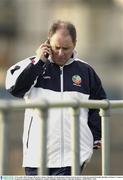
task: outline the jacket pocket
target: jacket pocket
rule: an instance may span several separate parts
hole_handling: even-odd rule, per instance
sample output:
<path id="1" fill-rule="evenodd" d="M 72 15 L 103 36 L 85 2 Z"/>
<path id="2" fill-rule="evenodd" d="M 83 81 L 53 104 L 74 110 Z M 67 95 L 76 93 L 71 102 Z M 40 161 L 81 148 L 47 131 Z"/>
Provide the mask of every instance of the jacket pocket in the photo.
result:
<path id="1" fill-rule="evenodd" d="M 28 130 L 27 142 L 26 143 L 27 148 L 28 148 L 29 140 L 30 132 L 32 123 L 33 117 L 31 117 L 31 118 Z"/>

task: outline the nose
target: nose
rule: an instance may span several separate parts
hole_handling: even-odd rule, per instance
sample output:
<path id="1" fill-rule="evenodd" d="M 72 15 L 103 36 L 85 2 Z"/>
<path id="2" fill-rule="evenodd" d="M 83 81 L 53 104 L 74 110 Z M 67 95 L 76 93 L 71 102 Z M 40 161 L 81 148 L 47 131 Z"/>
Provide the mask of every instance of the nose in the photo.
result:
<path id="1" fill-rule="evenodd" d="M 60 56 L 64 55 L 64 53 L 63 49 L 59 49 L 58 54 Z"/>

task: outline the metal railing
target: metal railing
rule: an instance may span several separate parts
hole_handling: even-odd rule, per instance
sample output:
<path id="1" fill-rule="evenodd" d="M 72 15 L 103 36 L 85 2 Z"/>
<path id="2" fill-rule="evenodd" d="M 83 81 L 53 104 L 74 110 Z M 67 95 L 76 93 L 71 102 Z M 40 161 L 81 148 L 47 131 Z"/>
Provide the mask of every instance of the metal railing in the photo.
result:
<path id="1" fill-rule="evenodd" d="M 45 175 L 47 174 L 46 163 L 47 154 L 46 153 L 46 140 L 47 128 L 46 124 L 47 120 L 47 110 L 50 108 L 63 108 L 72 107 L 73 111 L 73 115 L 74 117 L 72 121 L 71 138 L 72 138 L 71 142 L 72 156 L 72 175 L 80 175 L 80 171 L 79 144 L 79 125 L 78 121 L 79 117 L 79 108 L 100 109 L 100 113 L 102 125 L 102 175 L 110 175 L 110 151 L 109 130 L 109 125 L 110 109 L 119 108 L 123 108 L 123 100 L 96 100 L 78 101 L 74 99 L 72 99 L 65 101 L 66 100 L 58 101 L 53 101 L 53 102 L 43 99 L 39 102 L 33 102 L 25 103 L 25 101 L 21 100 L 0 100 L 0 122 L 2 122 L 1 140 L 2 144 L 2 150 L 0 156 L 0 174 L 5 175 L 7 171 L 8 160 L 7 157 L 8 150 L 7 145 L 7 132 L 8 134 L 7 126 L 7 122 L 4 118 L 8 115 L 10 111 L 18 111 L 23 110 L 26 108 L 38 108 L 42 113 L 43 119 L 41 122 L 41 155 L 42 159 L 41 162 L 41 166 L 39 169 L 39 174 L 41 175 Z"/>

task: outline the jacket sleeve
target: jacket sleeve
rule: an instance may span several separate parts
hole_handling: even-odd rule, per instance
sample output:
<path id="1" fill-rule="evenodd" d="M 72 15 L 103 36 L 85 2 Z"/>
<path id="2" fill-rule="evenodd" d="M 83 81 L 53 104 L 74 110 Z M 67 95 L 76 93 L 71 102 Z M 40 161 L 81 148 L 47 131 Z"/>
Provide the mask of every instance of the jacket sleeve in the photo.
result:
<path id="1" fill-rule="evenodd" d="M 90 80 L 89 78 L 90 86 L 90 98 L 88 99 L 95 99 L 99 100 L 106 99 L 106 95 L 104 89 L 103 89 L 101 81 L 95 71 L 91 68 L 90 70 L 89 68 L 89 76 Z M 95 142 L 101 139 L 101 117 L 99 115 L 99 109 L 89 109 L 88 124 L 92 132 L 94 138 L 94 142 Z"/>
<path id="2" fill-rule="evenodd" d="M 6 77 L 6 82 L 5 84 L 6 88 L 13 96 L 18 97 L 24 97 L 24 96 L 36 83 L 38 76 L 42 74 L 44 69 L 44 65 L 45 65 L 41 60 L 37 60 L 34 56 L 34 58 L 28 58 L 17 63 L 8 69 Z"/>

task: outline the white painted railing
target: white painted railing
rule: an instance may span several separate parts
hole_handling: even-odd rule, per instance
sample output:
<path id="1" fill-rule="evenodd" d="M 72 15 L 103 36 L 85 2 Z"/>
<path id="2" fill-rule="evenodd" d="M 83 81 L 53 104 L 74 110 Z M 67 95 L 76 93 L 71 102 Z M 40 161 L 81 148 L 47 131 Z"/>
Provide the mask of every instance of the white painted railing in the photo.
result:
<path id="1" fill-rule="evenodd" d="M 109 130 L 109 125 L 110 109 L 119 108 L 123 108 L 123 100 L 96 100 L 78 101 L 74 99 L 70 99 L 69 101 L 62 100 L 64 101 L 55 101 L 51 102 L 44 99 L 43 99 L 39 101 L 41 102 L 33 102 L 25 103 L 25 101 L 21 100 L 0 100 L 0 122 L 1 126 L 0 127 L 1 129 L 0 134 L 1 132 L 0 140 L 2 144 L 0 156 L 0 174 L 5 176 L 8 170 L 7 168 L 8 162 L 7 154 L 8 156 L 7 139 L 7 132 L 8 134 L 7 125 L 7 120 L 4 118 L 9 116 L 9 112 L 12 111 L 18 111 L 22 110 L 26 108 L 39 108 L 42 113 L 43 119 L 41 123 L 41 137 L 42 137 L 41 141 L 42 145 L 41 156 L 42 157 L 41 166 L 39 170 L 39 174 L 41 175 L 45 175 L 47 174 L 46 163 L 46 159 L 47 155 L 46 150 L 46 139 L 47 129 L 46 125 L 47 117 L 47 110 L 50 108 L 55 108 L 72 107 L 73 111 L 74 117 L 72 121 L 72 130 L 71 134 L 72 142 L 71 146 L 73 151 L 72 152 L 72 175 L 80 175 L 79 148 L 79 125 L 78 121 L 79 113 L 79 109 L 80 107 L 94 109 L 100 109 L 100 114 L 102 121 L 102 175 L 110 175 L 110 151 Z"/>

